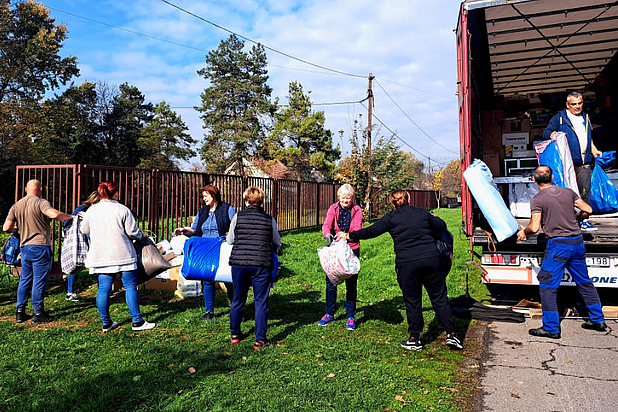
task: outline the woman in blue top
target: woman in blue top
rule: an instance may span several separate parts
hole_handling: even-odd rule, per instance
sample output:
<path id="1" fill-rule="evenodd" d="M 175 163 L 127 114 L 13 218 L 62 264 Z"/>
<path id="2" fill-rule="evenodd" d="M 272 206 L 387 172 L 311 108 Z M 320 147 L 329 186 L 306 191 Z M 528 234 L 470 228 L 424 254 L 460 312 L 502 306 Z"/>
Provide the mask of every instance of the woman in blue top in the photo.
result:
<path id="1" fill-rule="evenodd" d="M 90 194 L 87 199 L 75 209 L 70 215 L 77 216 L 82 219 L 86 211 L 90 206 L 99 202 L 101 198 L 100 194 L 96 190 Z M 74 291 L 74 285 L 76 277 L 76 274 L 67 274 L 67 289 L 66 300 L 75 302 L 79 301 L 78 295 Z M 65 230 L 69 228 L 73 222 L 73 220 L 67 220 L 63 224 Z"/>
<path id="2" fill-rule="evenodd" d="M 200 189 L 202 196 L 200 203 L 204 205 L 199 211 L 190 229 L 188 228 L 176 229 L 175 235 L 182 234 L 186 236 L 198 236 L 209 238 L 226 237 L 232 219 L 236 213 L 234 208 L 228 203 L 222 202 L 219 188 L 213 185 L 208 185 Z M 214 318 L 214 304 L 215 282 L 216 281 L 202 281 L 206 312 L 201 319 L 204 320 L 209 320 Z M 231 303 L 233 296 L 233 288 L 232 283 L 226 283 L 228 297 Z"/>

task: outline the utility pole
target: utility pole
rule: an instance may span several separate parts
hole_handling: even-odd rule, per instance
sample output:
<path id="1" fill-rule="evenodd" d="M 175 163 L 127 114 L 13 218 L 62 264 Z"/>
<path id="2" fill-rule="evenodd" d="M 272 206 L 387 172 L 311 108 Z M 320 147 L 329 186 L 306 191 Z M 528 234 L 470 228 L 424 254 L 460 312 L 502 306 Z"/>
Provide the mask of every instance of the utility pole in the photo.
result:
<path id="1" fill-rule="evenodd" d="M 374 104 L 374 99 L 372 89 L 372 81 L 375 77 L 369 72 L 368 81 L 368 117 L 367 140 L 367 146 L 365 158 L 367 159 L 367 185 L 365 193 L 365 208 L 368 213 L 370 213 L 370 206 L 371 184 L 371 152 L 372 122 L 372 108 Z"/>

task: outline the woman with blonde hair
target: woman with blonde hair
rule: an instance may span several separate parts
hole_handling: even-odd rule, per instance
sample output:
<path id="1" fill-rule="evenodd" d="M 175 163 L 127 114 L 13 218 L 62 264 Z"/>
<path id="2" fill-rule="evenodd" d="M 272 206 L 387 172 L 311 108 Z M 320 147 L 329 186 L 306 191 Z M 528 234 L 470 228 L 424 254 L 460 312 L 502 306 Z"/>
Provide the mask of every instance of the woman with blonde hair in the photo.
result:
<path id="1" fill-rule="evenodd" d="M 396 190 L 389 195 L 389 201 L 395 210 L 387 214 L 367 228 L 347 233 L 341 232 L 336 235 L 341 238 L 358 240 L 373 238 L 387 232 L 392 236 L 395 254 L 395 268 L 398 283 L 402 291 L 406 309 L 409 338 L 400 344 L 404 349 L 419 351 L 423 349 L 420 336 L 424 326 L 422 307 L 422 287 L 425 287 L 437 317 L 446 331 L 446 345 L 454 349 L 463 349 L 463 345 L 456 336 L 453 318 L 448 304 L 445 278 L 441 275 L 439 253 L 432 232 L 441 233 L 447 229 L 446 222 L 421 208 L 410 206 L 410 194 L 404 190 Z"/>
<path id="2" fill-rule="evenodd" d="M 266 338 L 268 314 L 268 299 L 271 285 L 273 280 L 272 273 L 275 264 L 272 252 L 280 247 L 281 241 L 275 219 L 266 213 L 262 206 L 265 196 L 264 192 L 257 187 L 251 186 L 244 191 L 243 196 L 246 208 L 235 215 L 232 220 L 226 242 L 233 244 L 230 261 L 234 291 L 230 314 L 230 321 L 231 343 L 238 343 L 241 338 L 241 325 L 243 309 L 247 298 L 249 287 L 253 286 L 255 313 L 255 342 L 252 348 L 259 350 L 270 343 Z"/>
<path id="3" fill-rule="evenodd" d="M 328 239 L 340 232 L 348 232 L 362 229 L 362 209 L 358 205 L 354 203 L 355 193 L 355 189 L 349 184 L 344 184 L 337 190 L 338 202 L 330 206 L 325 220 L 322 227 L 323 236 Z M 345 280 L 346 290 L 346 299 L 345 303 L 346 317 L 346 328 L 349 330 L 356 330 L 355 314 L 356 315 L 357 287 L 358 273 Z M 318 321 L 318 325 L 325 326 L 334 320 L 335 308 L 337 297 L 337 286 L 332 283 L 326 275 L 326 307 L 324 316 Z M 354 254 L 358 257 L 360 256 L 360 245 L 358 241 L 349 240 L 348 243 Z"/>

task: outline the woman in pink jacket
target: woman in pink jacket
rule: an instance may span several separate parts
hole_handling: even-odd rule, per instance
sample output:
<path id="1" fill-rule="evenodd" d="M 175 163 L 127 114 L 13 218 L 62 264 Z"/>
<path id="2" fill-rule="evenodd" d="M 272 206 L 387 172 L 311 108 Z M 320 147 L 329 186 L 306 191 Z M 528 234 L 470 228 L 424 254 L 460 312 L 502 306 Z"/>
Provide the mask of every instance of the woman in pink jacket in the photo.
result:
<path id="1" fill-rule="evenodd" d="M 339 232 L 351 232 L 362 228 L 362 211 L 360 207 L 354 203 L 355 190 L 350 184 L 343 184 L 337 192 L 339 201 L 331 206 L 328 211 L 322 230 L 324 236 L 335 235 Z M 345 280 L 346 290 L 346 300 L 345 305 L 347 320 L 346 327 L 349 331 L 356 329 L 355 314 L 356 314 L 357 284 L 358 275 L 356 274 Z M 326 275 L 326 314 L 317 322 L 321 326 L 325 326 L 329 323 L 334 320 L 335 306 L 337 298 L 337 286 L 332 284 Z M 360 251 L 360 243 L 353 241 L 347 241 L 356 256 L 359 257 Z"/>

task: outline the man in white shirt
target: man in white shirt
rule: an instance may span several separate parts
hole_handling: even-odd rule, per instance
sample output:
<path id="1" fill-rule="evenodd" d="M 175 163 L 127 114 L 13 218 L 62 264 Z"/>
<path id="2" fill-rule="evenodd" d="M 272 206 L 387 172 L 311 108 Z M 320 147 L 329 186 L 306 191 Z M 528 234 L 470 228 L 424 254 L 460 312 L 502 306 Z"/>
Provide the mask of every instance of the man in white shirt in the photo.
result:
<path id="1" fill-rule="evenodd" d="M 543 134 L 544 139 L 548 139 L 553 138 L 556 132 L 564 132 L 566 135 L 576 173 L 578 187 L 581 197 L 586 203 L 590 204 L 590 184 L 592 172 L 595 157 L 603 153 L 597 149 L 592 140 L 592 129 L 588 115 L 583 113 L 583 98 L 581 93 L 573 92 L 568 94 L 566 102 L 566 108 L 555 115 L 550 121 Z M 587 219 L 580 224 L 581 229 L 585 231 L 597 230 Z"/>

